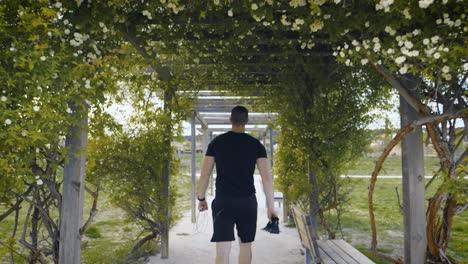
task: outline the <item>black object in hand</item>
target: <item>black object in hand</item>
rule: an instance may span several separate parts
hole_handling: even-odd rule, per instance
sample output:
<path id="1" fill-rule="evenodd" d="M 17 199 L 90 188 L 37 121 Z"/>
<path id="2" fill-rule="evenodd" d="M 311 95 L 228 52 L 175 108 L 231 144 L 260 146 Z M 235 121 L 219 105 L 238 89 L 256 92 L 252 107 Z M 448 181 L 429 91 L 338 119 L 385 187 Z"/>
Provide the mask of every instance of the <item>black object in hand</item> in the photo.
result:
<path id="1" fill-rule="evenodd" d="M 265 228 L 261 229 L 263 230 L 274 234 L 279 234 L 279 218 L 275 216 L 272 216 L 271 219 L 272 220 L 268 222 Z"/>

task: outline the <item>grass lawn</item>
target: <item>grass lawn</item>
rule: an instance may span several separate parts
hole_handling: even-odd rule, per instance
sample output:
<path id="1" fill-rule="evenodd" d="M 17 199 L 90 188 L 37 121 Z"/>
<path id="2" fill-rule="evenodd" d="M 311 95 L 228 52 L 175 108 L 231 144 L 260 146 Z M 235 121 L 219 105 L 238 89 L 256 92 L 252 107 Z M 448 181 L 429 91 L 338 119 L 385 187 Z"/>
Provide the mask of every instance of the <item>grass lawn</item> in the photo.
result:
<path id="1" fill-rule="evenodd" d="M 360 159 L 355 163 L 350 165 L 350 169 L 347 175 L 371 175 L 372 172 L 379 157 L 369 157 L 365 156 Z M 389 155 L 386 159 L 381 170 L 380 175 L 401 175 L 402 170 L 401 165 L 401 157 L 393 155 Z M 425 170 L 425 174 L 429 176 L 434 174 L 439 168 L 439 159 L 436 157 L 425 157 L 424 164 Z"/>
<path id="2" fill-rule="evenodd" d="M 402 195 L 401 179 L 382 179 L 377 181 L 374 196 L 374 213 L 376 218 L 378 247 L 380 251 L 392 254 L 399 256 L 403 255 L 404 230 L 403 215 L 401 214 L 395 188 L 398 188 L 401 201 Z M 367 199 L 369 179 L 361 179 L 351 178 L 348 185 L 351 189 L 349 196 L 349 201 L 345 207 L 342 217 L 341 222 L 345 239 L 364 252 L 370 247 L 371 234 L 370 225 L 368 214 L 368 204 Z M 468 236 L 466 236 L 468 229 L 468 210 L 456 215 L 454 219 L 452 231 L 452 238 L 449 244 L 449 251 L 452 256 L 463 263 L 468 262 Z M 426 198 L 432 197 L 436 188 L 438 182 L 434 182 L 428 189 L 426 193 Z"/>

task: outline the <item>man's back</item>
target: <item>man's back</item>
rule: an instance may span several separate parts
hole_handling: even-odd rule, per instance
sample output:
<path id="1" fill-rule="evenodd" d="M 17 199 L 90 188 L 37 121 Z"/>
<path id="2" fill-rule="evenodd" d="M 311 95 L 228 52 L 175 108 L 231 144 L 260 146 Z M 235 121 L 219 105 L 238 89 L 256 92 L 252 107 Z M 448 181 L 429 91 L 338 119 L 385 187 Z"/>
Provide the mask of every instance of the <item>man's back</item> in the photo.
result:
<path id="1" fill-rule="evenodd" d="M 255 138 L 245 133 L 239 133 L 230 131 L 217 137 L 209 144 L 206 155 L 215 157 L 217 174 L 216 183 L 216 195 L 245 196 L 254 194 L 255 190 L 253 176 L 257 159 L 266 157 L 266 152 L 264 146 Z"/>

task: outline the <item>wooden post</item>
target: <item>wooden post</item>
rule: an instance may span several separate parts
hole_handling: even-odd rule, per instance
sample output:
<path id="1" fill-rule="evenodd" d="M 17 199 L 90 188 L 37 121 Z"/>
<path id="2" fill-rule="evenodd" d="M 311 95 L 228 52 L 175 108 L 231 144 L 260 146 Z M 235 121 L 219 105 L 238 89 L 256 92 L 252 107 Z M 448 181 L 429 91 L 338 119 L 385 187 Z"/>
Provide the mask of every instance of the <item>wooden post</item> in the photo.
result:
<path id="1" fill-rule="evenodd" d="M 211 183 L 210 187 L 211 195 L 215 196 L 214 195 L 214 175 L 213 170 L 210 175 L 210 183 Z M 210 143 L 213 139 L 213 131 L 210 131 L 209 134 L 209 141 Z M 214 169 L 215 171 L 215 168 Z"/>
<path id="2" fill-rule="evenodd" d="M 165 128 L 164 135 L 165 136 L 164 143 L 165 147 L 168 152 L 168 156 L 163 160 L 162 177 L 161 192 L 163 199 L 163 215 L 161 233 L 161 258 L 165 259 L 169 258 L 169 234 L 171 213 L 171 209 L 169 205 L 170 193 L 170 163 L 172 152 L 171 148 L 172 132 L 172 120 L 169 120 L 169 122 L 165 124 Z M 164 93 L 164 111 L 166 115 L 170 117 L 172 114 L 172 89 L 170 85 Z"/>
<path id="3" fill-rule="evenodd" d="M 413 264 L 425 263 L 427 242 L 426 232 L 425 197 L 424 168 L 423 136 L 421 127 L 418 127 L 403 138 L 401 142 L 402 156 L 402 173 L 404 219 L 404 257 L 405 263 L 415 263 Z M 412 107 L 400 96 L 400 105 L 401 127 L 411 123 L 419 118 L 419 116 L 415 109 Z"/>
<path id="4" fill-rule="evenodd" d="M 64 172 L 62 204 L 60 214 L 59 264 L 79 264 L 81 260 L 81 238 L 80 231 L 83 212 L 84 184 L 86 152 L 88 121 L 87 111 L 83 111 L 78 106 L 69 106 L 73 111 L 73 115 L 82 115 L 80 124 L 76 124 L 69 128 L 69 133 L 66 137 L 66 148 L 68 148 L 67 161 L 64 166 Z"/>
<path id="5" fill-rule="evenodd" d="M 270 158 L 271 168 L 273 168 L 274 162 L 274 148 L 273 133 L 273 129 L 271 128 L 267 129 L 269 130 L 269 134 L 270 148 Z"/>
<path id="6" fill-rule="evenodd" d="M 196 189 L 195 191 L 196 185 L 196 138 L 195 119 L 196 113 L 194 109 L 191 113 L 191 174 L 192 178 L 191 193 L 191 219 L 192 223 L 196 223 Z"/>

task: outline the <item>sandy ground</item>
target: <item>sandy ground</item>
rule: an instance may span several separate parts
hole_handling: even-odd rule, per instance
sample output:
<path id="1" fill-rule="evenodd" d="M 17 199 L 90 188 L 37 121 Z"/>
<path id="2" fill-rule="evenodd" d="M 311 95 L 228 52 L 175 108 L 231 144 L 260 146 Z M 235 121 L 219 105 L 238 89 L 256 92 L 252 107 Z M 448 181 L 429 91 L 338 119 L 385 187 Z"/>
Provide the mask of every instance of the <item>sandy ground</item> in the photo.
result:
<path id="1" fill-rule="evenodd" d="M 210 242 L 213 230 L 212 226 L 211 209 L 207 212 L 200 212 L 197 216 L 197 223 L 192 225 L 191 221 L 190 212 L 187 212 L 176 226 L 171 230 L 170 235 L 169 247 L 170 247 L 169 259 L 161 259 L 159 255 L 151 257 L 147 263 L 150 264 L 182 264 L 215 263 L 215 243 Z M 270 264 L 294 264 L 304 263 L 304 257 L 301 253 L 301 245 L 297 230 L 292 228 L 285 227 L 280 218 L 280 234 L 271 234 L 261 230 L 267 223 L 267 219 L 265 205 L 265 199 L 260 185 L 260 179 L 256 177 L 257 198 L 259 206 L 256 239 L 252 246 L 253 250 L 253 259 L 252 263 L 259 264 L 267 263 Z M 230 263 L 238 263 L 237 257 L 239 252 L 238 237 L 237 240 L 232 242 L 232 248 L 230 258 Z M 207 197 L 210 205 L 213 197 Z M 282 211 L 277 207 L 279 213 Z"/>
<path id="2" fill-rule="evenodd" d="M 153 264 L 166 263 L 164 264 L 203 263 L 215 263 L 215 243 L 211 243 L 212 228 L 211 211 L 198 214 L 197 224 L 192 224 L 190 214 L 185 214 L 183 218 L 170 232 L 170 254 L 169 259 L 162 260 L 159 255 L 151 257 L 148 263 Z M 256 239 L 252 246 L 253 250 L 253 259 L 252 263 L 289 264 L 304 263 L 304 256 L 301 255 L 301 247 L 299 237 L 296 229 L 280 226 L 281 233 L 277 235 L 268 233 L 261 230 L 266 224 L 266 210 L 259 207 Z M 232 248 L 230 258 L 230 263 L 237 263 L 237 258 L 239 250 L 238 241 L 238 237 L 237 240 L 232 242 Z"/>

